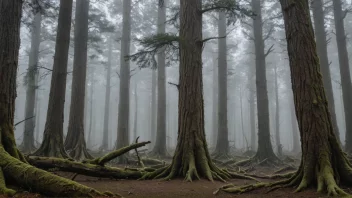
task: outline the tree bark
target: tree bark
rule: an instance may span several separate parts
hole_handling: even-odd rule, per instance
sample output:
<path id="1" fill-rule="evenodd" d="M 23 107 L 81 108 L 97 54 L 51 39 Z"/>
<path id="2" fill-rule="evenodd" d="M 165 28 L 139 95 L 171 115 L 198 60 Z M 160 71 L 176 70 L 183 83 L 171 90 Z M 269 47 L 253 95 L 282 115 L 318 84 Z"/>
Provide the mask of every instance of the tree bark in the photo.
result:
<path id="1" fill-rule="evenodd" d="M 215 151 L 217 155 L 227 155 L 229 151 L 228 127 L 227 118 L 227 51 L 226 38 L 222 38 L 218 40 L 218 117 L 217 115 L 218 123 L 218 132 L 217 145 Z M 225 12 L 219 12 L 218 31 L 218 37 L 222 37 L 226 36 L 226 31 L 227 23 L 226 16 Z"/>
<path id="2" fill-rule="evenodd" d="M 89 106 L 90 104 L 89 113 L 89 130 L 88 134 L 87 141 L 88 146 L 92 146 L 91 138 L 92 136 L 92 132 L 94 128 L 94 123 L 93 125 L 94 120 L 93 116 L 94 116 L 93 110 L 94 96 L 94 87 L 95 83 L 94 74 L 94 67 L 92 67 L 90 73 L 90 95 Z"/>
<path id="3" fill-rule="evenodd" d="M 68 156 L 64 148 L 63 139 L 63 121 L 65 96 L 66 86 L 67 72 L 68 52 L 69 48 L 71 24 L 72 8 L 72 0 L 60 0 L 60 6 L 56 41 L 54 61 L 51 83 L 49 98 L 48 108 L 43 141 L 40 147 L 33 155 L 52 157 L 62 157 L 66 158 Z"/>
<path id="4" fill-rule="evenodd" d="M 118 149 L 128 145 L 129 143 L 129 120 L 130 106 L 129 102 L 130 94 L 130 65 L 129 61 L 125 58 L 130 52 L 131 23 L 131 0 L 123 0 L 123 26 L 121 44 L 120 70 L 120 86 L 119 95 L 118 118 L 117 141 L 116 148 Z M 119 158 L 120 162 L 123 162 L 120 160 L 124 158 Z"/>
<path id="5" fill-rule="evenodd" d="M 18 64 L 18 59 L 20 43 L 20 28 L 22 8 L 22 0 L 2 0 L 0 3 L 0 51 L 3 53 L 0 53 L 0 195 L 4 194 L 8 196 L 13 196 L 16 192 L 13 190 L 6 188 L 6 182 L 10 180 L 22 188 L 26 189 L 46 195 L 70 197 L 85 197 L 104 196 L 106 195 L 93 189 L 46 172 L 28 165 L 22 154 L 18 150 L 16 146 L 13 127 L 16 91 L 16 79 Z M 69 3 L 68 0 L 64 1 Z"/>
<path id="6" fill-rule="evenodd" d="M 165 168 L 162 168 L 152 173 L 144 175 L 144 178 L 154 178 L 167 177 L 164 179 L 171 179 L 175 177 L 184 177 L 186 181 L 190 181 L 203 177 L 210 180 L 217 179 L 222 180 L 231 177 L 230 173 L 216 167 L 212 161 L 209 154 L 205 136 L 204 125 L 204 114 L 202 68 L 202 48 L 204 43 L 202 41 L 202 0 L 196 0 L 190 1 L 188 0 L 180 0 L 180 47 L 179 104 L 178 108 L 179 116 L 178 140 L 174 156 L 171 165 Z"/>
<path id="7" fill-rule="evenodd" d="M 73 70 L 71 99 L 69 120 L 68 131 L 67 136 L 65 142 L 65 148 L 73 159 L 80 160 L 93 157 L 88 153 L 86 148 L 86 144 L 84 136 L 84 108 L 86 79 L 87 67 L 87 52 L 88 30 L 88 22 L 89 4 L 89 0 L 77 0 L 76 3 L 75 30 L 74 55 Z"/>
<path id="8" fill-rule="evenodd" d="M 24 124 L 24 131 L 23 142 L 22 147 L 23 151 L 30 153 L 36 149 L 35 144 L 34 134 L 36 117 L 35 109 L 36 99 L 36 93 L 38 86 L 38 65 L 39 49 L 41 38 L 41 25 L 42 17 L 40 12 L 35 14 L 32 24 L 31 31 L 31 48 L 29 56 L 29 63 L 25 82 L 27 86 L 26 95 L 25 114 L 24 118 L 27 119 Z"/>
<path id="9" fill-rule="evenodd" d="M 254 39 L 255 44 L 256 66 L 256 80 L 257 102 L 258 126 L 258 147 L 256 156 L 254 158 L 260 161 L 267 159 L 272 160 L 276 160 L 277 158 L 273 151 L 270 136 L 269 110 L 268 97 L 267 91 L 266 68 L 266 55 L 264 51 L 265 46 L 262 33 L 263 29 L 263 24 L 261 10 L 261 0 L 252 0 L 252 7 L 253 11 L 256 15 L 253 21 Z"/>
<path id="10" fill-rule="evenodd" d="M 336 33 L 336 37 L 338 53 L 340 69 L 341 82 L 343 95 L 343 99 L 345 115 L 346 131 L 346 140 L 345 149 L 348 153 L 352 153 L 352 121 L 351 123 L 352 117 L 352 106 L 349 104 L 352 100 L 352 87 L 350 71 L 346 37 L 344 25 L 342 6 L 342 0 L 334 0 L 333 3 L 334 17 Z"/>
<path id="11" fill-rule="evenodd" d="M 108 63 L 106 72 L 106 82 L 105 101 L 104 119 L 103 138 L 101 148 L 102 150 L 106 150 L 108 149 L 109 141 L 109 127 L 110 107 L 110 96 L 111 90 L 110 92 L 111 84 L 111 71 L 112 51 L 112 40 L 110 36 L 109 41 Z"/>
<path id="12" fill-rule="evenodd" d="M 257 138 L 256 129 L 255 110 L 255 97 L 256 93 L 255 82 L 255 65 L 250 65 L 250 68 L 248 73 L 248 77 L 249 99 L 249 116 L 250 122 L 249 120 L 251 135 L 251 150 L 254 151 L 255 151 L 257 147 L 256 146 Z"/>
<path id="13" fill-rule="evenodd" d="M 352 181 L 351 166 L 343 152 L 337 140 L 334 130 L 328 105 L 328 101 L 324 90 L 322 77 L 320 73 L 320 67 L 317 53 L 312 24 L 310 18 L 309 8 L 307 0 L 293 3 L 291 0 L 281 0 L 281 3 L 284 16 L 286 35 L 288 46 L 287 46 L 289 57 L 292 80 L 292 85 L 294 96 L 295 108 L 300 131 L 302 146 L 302 161 L 299 169 L 295 176 L 291 178 L 291 185 L 299 185 L 297 190 L 300 191 L 317 182 L 318 192 L 327 191 L 329 195 L 338 196 L 346 195 L 337 185 L 336 181 L 339 180 L 341 185 L 345 182 L 349 183 Z"/>
<path id="14" fill-rule="evenodd" d="M 330 70 L 330 64 L 328 59 L 327 44 L 327 39 L 325 27 L 325 16 L 323 8 L 323 0 L 312 0 L 312 6 L 314 23 L 316 39 L 317 51 L 320 62 L 320 64 L 323 80 L 325 90 L 329 104 L 330 113 L 332 117 L 332 121 L 335 133 L 338 140 L 340 141 L 340 136 L 339 129 L 337 124 L 334 98 L 332 84 Z"/>
<path id="15" fill-rule="evenodd" d="M 158 96 L 157 109 L 157 120 L 156 139 L 154 147 L 152 153 L 157 156 L 164 157 L 168 155 L 166 145 L 166 87 L 165 58 L 165 50 L 163 47 L 158 53 L 157 57 L 158 65 L 157 72 L 158 70 L 158 86 L 157 84 L 158 91 L 157 98 Z M 158 34 L 165 34 L 166 12 L 166 0 L 162 1 L 159 1 L 158 16 Z"/>

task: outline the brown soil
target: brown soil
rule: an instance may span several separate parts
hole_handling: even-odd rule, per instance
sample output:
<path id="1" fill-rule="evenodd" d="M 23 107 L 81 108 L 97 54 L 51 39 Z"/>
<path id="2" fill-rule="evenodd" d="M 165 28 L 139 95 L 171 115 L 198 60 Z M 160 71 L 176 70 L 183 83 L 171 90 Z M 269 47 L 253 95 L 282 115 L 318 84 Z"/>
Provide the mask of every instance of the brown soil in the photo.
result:
<path id="1" fill-rule="evenodd" d="M 117 180 L 103 179 L 83 176 L 79 175 L 74 180 L 80 183 L 95 188 L 101 191 L 108 191 L 122 195 L 126 198 L 183 198 L 181 197 L 190 198 L 210 198 L 214 197 L 221 198 L 239 197 L 248 198 L 309 198 L 328 197 L 317 193 L 315 189 L 309 189 L 303 192 L 297 193 L 293 193 L 294 189 L 292 188 L 281 189 L 268 193 L 266 193 L 268 189 L 262 189 L 243 194 L 231 194 L 220 192 L 216 195 L 212 193 L 227 183 L 217 182 L 219 181 L 212 182 L 205 180 L 190 182 L 185 182 L 181 179 L 168 181 L 150 180 L 145 181 L 131 180 Z M 252 181 L 235 179 L 227 182 L 240 186 L 254 182 Z M 41 197 L 38 195 L 27 193 L 23 193 L 16 196 L 16 197 L 33 198 Z M 56 174 L 72 179 L 73 173 L 65 173 L 61 172 Z M 262 174 L 273 172 L 269 170 L 257 171 L 257 174 L 264 175 Z M 350 189 L 346 189 L 347 191 L 351 193 Z M 4 198 L 1 195 L 0 198 Z"/>

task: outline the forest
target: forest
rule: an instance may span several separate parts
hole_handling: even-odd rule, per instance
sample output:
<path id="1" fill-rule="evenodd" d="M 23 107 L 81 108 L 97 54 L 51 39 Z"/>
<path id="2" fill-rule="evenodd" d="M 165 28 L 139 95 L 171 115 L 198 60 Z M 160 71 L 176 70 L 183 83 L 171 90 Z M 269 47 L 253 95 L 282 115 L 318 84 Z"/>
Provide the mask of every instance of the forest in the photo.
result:
<path id="1" fill-rule="evenodd" d="M 0 0 L 0 198 L 11 197 L 35 198 L 40 197 L 218 197 L 307 197 L 352 197 L 352 121 L 352 82 L 351 78 L 352 60 L 352 0 Z"/>

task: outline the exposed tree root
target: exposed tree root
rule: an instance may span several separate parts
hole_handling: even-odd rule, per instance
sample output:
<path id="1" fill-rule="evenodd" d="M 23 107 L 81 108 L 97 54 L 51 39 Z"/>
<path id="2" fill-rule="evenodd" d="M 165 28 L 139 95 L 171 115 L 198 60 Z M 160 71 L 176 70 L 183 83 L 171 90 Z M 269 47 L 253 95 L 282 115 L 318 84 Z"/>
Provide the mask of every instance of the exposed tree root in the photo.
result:
<path id="1" fill-rule="evenodd" d="M 98 165 L 103 166 L 108 162 L 134 149 L 136 149 L 140 147 L 144 146 L 150 143 L 150 141 L 148 141 L 146 142 L 136 143 L 119 149 L 115 151 L 111 152 L 107 154 L 102 157 L 97 158 L 92 160 L 88 160 L 87 163 L 94 164 Z"/>
<path id="2" fill-rule="evenodd" d="M 82 163 L 64 159 L 56 158 L 51 158 L 41 157 L 29 156 L 28 159 L 29 163 L 39 168 L 43 169 L 47 169 L 58 168 L 59 170 L 76 173 L 82 175 L 105 178 L 122 179 L 138 179 L 144 175 L 144 171 L 134 171 L 126 170 L 118 168 L 106 166 L 102 166 L 88 163 Z"/>
<path id="3" fill-rule="evenodd" d="M 12 196 L 17 192 L 14 190 L 10 189 L 6 187 L 6 184 L 4 176 L 2 170 L 1 166 L 0 169 L 0 194 L 3 194 L 7 196 Z"/>
<path id="4" fill-rule="evenodd" d="M 282 173 L 288 171 L 294 171 L 298 169 L 292 165 L 288 165 L 274 172 L 274 174 L 277 174 Z"/>
<path id="5" fill-rule="evenodd" d="M 65 158 L 65 159 L 69 158 L 69 156 L 66 152 L 64 148 L 63 143 L 59 143 L 55 141 L 49 141 L 51 140 L 45 141 L 43 139 L 43 141 L 39 149 L 34 152 L 33 155 L 37 156 L 50 157 Z"/>
<path id="6" fill-rule="evenodd" d="M 4 148 L 0 147 L 0 166 L 7 177 L 13 181 L 17 184 L 26 189 L 43 194 L 43 195 L 65 197 L 86 197 L 109 196 L 113 196 L 113 193 L 102 193 L 98 191 L 80 184 L 72 181 L 49 173 L 40 169 L 31 166 L 18 160 L 7 153 Z M 0 176 L 0 190 L 5 193 L 11 195 L 15 193 L 14 191 L 6 188 L 4 180 L 1 173 Z"/>

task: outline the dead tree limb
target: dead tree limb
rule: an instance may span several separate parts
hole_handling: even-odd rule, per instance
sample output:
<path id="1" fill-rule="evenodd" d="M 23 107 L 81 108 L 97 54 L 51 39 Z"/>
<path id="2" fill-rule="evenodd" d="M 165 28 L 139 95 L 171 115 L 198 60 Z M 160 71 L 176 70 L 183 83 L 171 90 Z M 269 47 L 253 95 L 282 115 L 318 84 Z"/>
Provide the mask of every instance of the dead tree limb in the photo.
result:
<path id="1" fill-rule="evenodd" d="M 147 142 L 143 142 L 130 145 L 117 150 L 109 153 L 103 156 L 92 160 L 88 160 L 87 163 L 94 164 L 98 165 L 103 166 L 108 162 L 130 151 L 137 148 L 142 147 L 152 142 L 148 141 Z"/>

